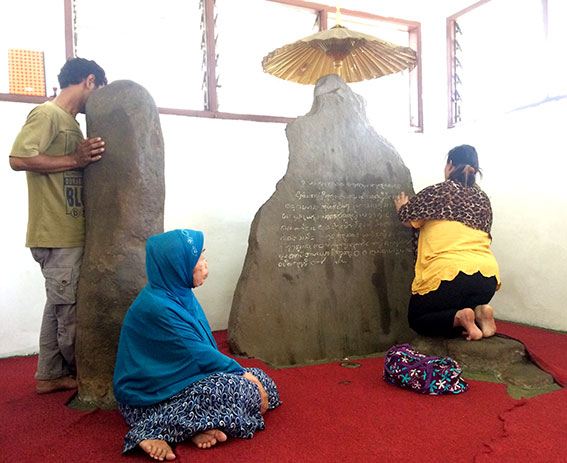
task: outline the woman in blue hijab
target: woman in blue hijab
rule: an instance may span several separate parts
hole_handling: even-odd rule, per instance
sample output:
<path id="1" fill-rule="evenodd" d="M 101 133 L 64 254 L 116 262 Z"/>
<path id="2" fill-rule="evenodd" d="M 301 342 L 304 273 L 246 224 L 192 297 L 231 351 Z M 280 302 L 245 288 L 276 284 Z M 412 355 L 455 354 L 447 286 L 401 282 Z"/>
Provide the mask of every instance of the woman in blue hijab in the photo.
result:
<path id="1" fill-rule="evenodd" d="M 275 383 L 259 368 L 244 369 L 235 361 L 219 351 L 204 313 L 191 289 L 203 284 L 208 275 L 208 264 L 204 254 L 204 238 L 202 232 L 190 230 L 175 230 L 148 238 L 146 245 L 146 267 L 148 283 L 132 304 L 126 314 L 121 331 L 114 376 L 114 393 L 123 416 L 131 429 L 125 437 L 124 454 L 138 446 L 156 460 L 172 460 L 176 458 L 170 444 L 190 439 L 200 448 L 208 448 L 231 437 L 251 438 L 256 430 L 265 429 L 262 413 L 281 404 Z"/>

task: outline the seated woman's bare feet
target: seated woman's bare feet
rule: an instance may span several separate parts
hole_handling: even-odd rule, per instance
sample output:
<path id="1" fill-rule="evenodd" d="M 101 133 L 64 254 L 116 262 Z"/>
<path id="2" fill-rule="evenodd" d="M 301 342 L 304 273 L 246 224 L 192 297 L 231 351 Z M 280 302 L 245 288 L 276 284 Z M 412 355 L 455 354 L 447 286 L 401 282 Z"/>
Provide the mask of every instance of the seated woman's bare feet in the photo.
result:
<path id="1" fill-rule="evenodd" d="M 475 318 L 483 334 L 483 337 L 489 337 L 493 336 L 496 332 L 496 326 L 494 316 L 494 309 L 489 305 L 486 304 L 477 306 L 474 311 L 475 313 Z"/>
<path id="2" fill-rule="evenodd" d="M 36 387 L 36 394 L 44 394 L 64 390 L 69 390 L 77 388 L 77 382 L 73 377 L 69 376 L 65 376 L 51 380 L 38 380 Z"/>
<path id="3" fill-rule="evenodd" d="M 203 449 L 207 449 L 213 446 L 218 442 L 223 442 L 227 440 L 227 437 L 225 433 L 219 430 L 213 429 L 215 430 L 208 430 L 198 434 L 194 435 L 191 439 L 194 444 L 199 448 Z"/>
<path id="4" fill-rule="evenodd" d="M 170 461 L 175 459 L 176 455 L 173 453 L 172 449 L 167 442 L 163 440 L 153 439 L 148 439 L 140 442 L 138 446 L 152 458 L 156 460 L 162 461 L 166 460 Z"/>
<path id="5" fill-rule="evenodd" d="M 475 312 L 470 308 L 465 308 L 458 311 L 455 316 L 453 326 L 456 327 L 461 326 L 464 330 L 467 335 L 466 341 L 479 340 L 483 338 L 483 333 L 475 323 Z"/>

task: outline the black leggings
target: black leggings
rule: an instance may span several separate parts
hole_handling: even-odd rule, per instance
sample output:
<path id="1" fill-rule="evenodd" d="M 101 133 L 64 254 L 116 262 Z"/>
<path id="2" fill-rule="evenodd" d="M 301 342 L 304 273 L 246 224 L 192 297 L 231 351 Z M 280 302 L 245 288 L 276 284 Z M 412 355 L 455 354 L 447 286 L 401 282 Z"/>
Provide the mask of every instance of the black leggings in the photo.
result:
<path id="1" fill-rule="evenodd" d="M 488 304 L 496 291 L 497 283 L 496 277 L 485 277 L 479 272 L 469 276 L 461 271 L 453 281 L 442 281 L 438 289 L 422 295 L 413 294 L 410 299 L 408 314 L 408 319 L 410 327 L 419 334 L 427 336 L 440 336 L 449 338 L 461 335 L 463 331 L 462 327 L 453 327 L 454 319 L 456 312 L 464 308 L 474 308 L 479 305 Z"/>

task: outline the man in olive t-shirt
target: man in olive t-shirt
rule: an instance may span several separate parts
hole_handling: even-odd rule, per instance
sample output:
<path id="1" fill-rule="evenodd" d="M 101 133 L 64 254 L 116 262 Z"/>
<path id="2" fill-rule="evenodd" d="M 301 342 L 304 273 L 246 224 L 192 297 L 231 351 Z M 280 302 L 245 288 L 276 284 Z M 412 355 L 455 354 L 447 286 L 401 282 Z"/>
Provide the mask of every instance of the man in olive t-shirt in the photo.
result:
<path id="1" fill-rule="evenodd" d="M 84 113 L 87 100 L 94 89 L 107 84 L 104 70 L 93 61 L 80 58 L 74 58 L 67 61 L 58 76 L 61 92 L 55 99 L 38 106 L 31 111 L 13 146 L 10 156 L 10 166 L 15 170 L 25 170 L 27 176 L 29 212 L 26 245 L 30 249 L 35 260 L 40 264 L 46 283 L 47 301 L 44 310 L 40 334 L 40 347 L 38 359 L 36 392 L 40 394 L 59 390 L 76 388 L 74 343 L 75 339 L 75 297 L 84 245 L 84 219 L 82 189 L 84 168 L 100 159 L 104 150 L 104 141 L 100 138 L 85 139 L 75 118 L 78 113 Z"/>

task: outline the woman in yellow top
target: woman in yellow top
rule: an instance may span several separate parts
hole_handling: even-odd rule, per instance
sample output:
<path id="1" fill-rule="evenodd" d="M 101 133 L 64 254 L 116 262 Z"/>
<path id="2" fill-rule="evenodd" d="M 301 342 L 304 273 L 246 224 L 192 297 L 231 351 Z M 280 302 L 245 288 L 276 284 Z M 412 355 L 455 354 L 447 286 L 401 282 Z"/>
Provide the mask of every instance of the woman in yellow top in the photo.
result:
<path id="1" fill-rule="evenodd" d="M 408 313 L 409 326 L 420 335 L 451 337 L 465 334 L 467 340 L 476 340 L 494 335 L 496 331 L 494 311 L 489 302 L 500 285 L 498 265 L 490 250 L 492 218 L 492 212 L 489 199 L 476 183 L 475 178 L 479 171 L 478 156 L 475 148 L 469 145 L 462 145 L 454 148 L 449 152 L 445 171 L 445 181 L 425 188 L 411 199 L 403 192 L 394 199 L 399 218 L 404 225 L 415 229 L 418 234 L 415 273 Z"/>

